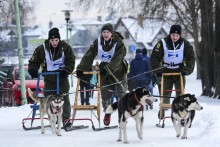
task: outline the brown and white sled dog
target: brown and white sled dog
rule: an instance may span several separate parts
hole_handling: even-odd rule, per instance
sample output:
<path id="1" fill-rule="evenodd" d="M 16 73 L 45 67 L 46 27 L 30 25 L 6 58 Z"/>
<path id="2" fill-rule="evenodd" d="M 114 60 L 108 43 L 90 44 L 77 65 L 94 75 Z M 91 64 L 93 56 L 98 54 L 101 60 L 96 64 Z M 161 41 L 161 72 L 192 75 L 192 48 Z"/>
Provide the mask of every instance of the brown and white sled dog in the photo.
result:
<path id="1" fill-rule="evenodd" d="M 39 107 L 41 123 L 41 133 L 44 134 L 45 132 L 43 118 L 44 120 L 44 116 L 47 112 L 48 116 L 48 117 L 51 128 L 53 134 L 57 134 L 57 136 L 61 136 L 61 128 L 62 118 L 63 108 L 64 100 L 63 96 L 65 95 L 50 95 L 43 98 L 39 98 L 34 95 L 30 88 L 28 88 L 28 91 L 29 95 L 33 101 L 41 103 L 40 104 Z M 56 127 L 56 123 L 58 123 L 58 128 Z"/>
<path id="2" fill-rule="evenodd" d="M 141 88 L 137 88 L 131 92 L 125 94 L 119 101 L 112 104 L 108 106 L 107 111 L 106 109 L 106 114 L 111 114 L 114 110 L 118 109 L 118 114 L 119 120 L 118 118 L 119 126 L 119 136 L 117 141 L 122 141 L 122 132 L 123 134 L 123 140 L 125 144 L 129 143 L 127 137 L 127 133 L 126 126 L 128 118 L 130 117 L 134 118 L 134 119 L 136 123 L 136 127 L 137 135 L 139 139 L 143 139 L 143 127 L 144 117 L 143 115 L 144 105 L 146 105 L 146 100 L 150 100 L 152 102 L 156 102 L 157 100 L 156 98 L 152 97 L 146 87 L 139 87 Z"/>
<path id="3" fill-rule="evenodd" d="M 199 111 L 203 109 L 203 107 L 198 103 L 196 97 L 195 99 L 195 95 L 187 94 L 183 94 L 185 95 L 179 96 L 173 100 L 171 108 L 171 117 L 174 127 L 176 131 L 176 136 L 177 138 L 180 137 L 181 133 L 181 126 L 185 127 L 184 128 L 184 131 L 182 137 L 180 138 L 184 139 L 187 139 L 187 134 L 188 128 L 190 128 L 195 115 L 195 110 L 199 110 Z"/>

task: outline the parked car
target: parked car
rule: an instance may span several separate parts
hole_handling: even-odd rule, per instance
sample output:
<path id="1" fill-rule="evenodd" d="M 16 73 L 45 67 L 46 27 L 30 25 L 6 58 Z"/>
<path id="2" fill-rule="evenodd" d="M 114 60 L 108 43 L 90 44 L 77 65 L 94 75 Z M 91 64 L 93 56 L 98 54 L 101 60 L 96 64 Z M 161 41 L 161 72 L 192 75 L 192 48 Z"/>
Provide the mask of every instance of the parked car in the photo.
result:
<path id="1" fill-rule="evenodd" d="M 17 65 L 14 69 L 12 73 L 12 77 L 8 77 L 7 82 L 3 84 L 3 88 L 7 88 L 12 89 L 14 100 L 17 106 L 22 104 L 21 95 L 21 87 L 20 74 L 20 70 L 18 66 Z M 28 72 L 28 67 L 26 66 L 24 66 L 25 75 L 25 79 L 26 89 L 29 88 L 35 93 L 36 92 L 37 80 L 38 79 L 32 79 Z M 43 92 L 42 91 L 44 87 L 43 77 L 41 77 L 40 80 L 39 87 L 39 91 L 38 96 L 42 95 Z M 33 103 L 33 101 L 29 96 L 27 91 L 26 90 L 27 103 Z"/>

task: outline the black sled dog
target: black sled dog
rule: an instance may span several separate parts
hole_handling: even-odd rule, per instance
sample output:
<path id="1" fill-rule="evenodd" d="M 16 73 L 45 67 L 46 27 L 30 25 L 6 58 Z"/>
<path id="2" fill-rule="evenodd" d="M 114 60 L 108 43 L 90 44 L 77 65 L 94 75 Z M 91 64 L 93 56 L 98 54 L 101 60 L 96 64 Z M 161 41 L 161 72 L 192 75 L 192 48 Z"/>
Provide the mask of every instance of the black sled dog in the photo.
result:
<path id="1" fill-rule="evenodd" d="M 43 119 L 45 114 L 48 114 L 48 117 L 52 132 L 52 133 L 58 135 L 56 136 L 61 136 L 61 128 L 62 118 L 63 108 L 64 100 L 63 96 L 65 95 L 50 95 L 45 97 L 41 99 L 35 96 L 31 90 L 29 87 L 28 90 L 29 95 L 33 101 L 41 103 L 39 105 L 40 116 L 41 122 L 41 133 L 44 134 L 45 132 Z M 58 127 L 56 127 L 56 122 L 58 125 Z"/>
<path id="2" fill-rule="evenodd" d="M 136 89 L 131 92 L 125 94 L 119 101 L 109 105 L 105 113 L 106 113 L 105 116 L 110 116 L 113 112 L 114 110 L 118 109 L 118 113 L 119 131 L 119 136 L 117 141 L 122 141 L 122 133 L 123 135 L 123 140 L 125 144 L 129 143 L 127 138 L 127 134 L 126 127 L 127 119 L 130 117 L 134 118 L 134 119 L 136 123 L 136 129 L 138 138 L 141 139 L 143 138 L 143 127 L 144 117 L 143 115 L 144 105 L 146 105 L 146 100 L 148 100 L 152 102 L 156 102 L 157 100 L 156 98 L 152 97 L 146 87 L 141 87 Z M 104 121 L 104 124 L 109 125 L 110 122 L 106 124 Z"/>
<path id="3" fill-rule="evenodd" d="M 173 100 L 171 108 L 171 118 L 176 132 L 176 136 L 177 138 L 180 137 L 181 133 L 181 126 L 185 127 L 184 128 L 184 131 L 182 137 L 180 138 L 184 139 L 187 139 L 187 134 L 188 128 L 190 128 L 195 115 L 195 110 L 199 110 L 199 111 L 203 109 L 203 107 L 198 103 L 196 97 L 195 99 L 195 95 L 187 94 L 183 94 L 185 95 L 179 96 Z"/>

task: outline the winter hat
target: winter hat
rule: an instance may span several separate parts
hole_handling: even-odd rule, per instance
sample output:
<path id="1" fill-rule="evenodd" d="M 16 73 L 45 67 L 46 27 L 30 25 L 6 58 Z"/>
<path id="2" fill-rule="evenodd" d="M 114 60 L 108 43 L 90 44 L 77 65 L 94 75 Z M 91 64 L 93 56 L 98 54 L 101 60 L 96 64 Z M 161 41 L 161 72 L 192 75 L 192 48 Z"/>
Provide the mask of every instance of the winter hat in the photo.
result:
<path id="1" fill-rule="evenodd" d="M 136 49 L 136 54 L 141 53 L 142 53 L 142 49 Z"/>
<path id="2" fill-rule="evenodd" d="M 104 25 L 103 26 L 101 29 L 101 33 L 105 30 L 107 30 L 111 32 L 112 34 L 113 32 L 113 26 L 109 23 L 107 23 Z"/>
<path id="3" fill-rule="evenodd" d="M 147 55 L 147 49 L 145 48 L 142 49 L 142 54 L 145 55 Z"/>
<path id="4" fill-rule="evenodd" d="M 170 34 L 175 33 L 181 35 L 181 26 L 179 25 L 172 25 L 170 29 Z"/>
<path id="5" fill-rule="evenodd" d="M 60 39 L 60 35 L 59 30 L 58 28 L 53 28 L 49 31 L 48 40 L 55 38 L 56 38 Z"/>

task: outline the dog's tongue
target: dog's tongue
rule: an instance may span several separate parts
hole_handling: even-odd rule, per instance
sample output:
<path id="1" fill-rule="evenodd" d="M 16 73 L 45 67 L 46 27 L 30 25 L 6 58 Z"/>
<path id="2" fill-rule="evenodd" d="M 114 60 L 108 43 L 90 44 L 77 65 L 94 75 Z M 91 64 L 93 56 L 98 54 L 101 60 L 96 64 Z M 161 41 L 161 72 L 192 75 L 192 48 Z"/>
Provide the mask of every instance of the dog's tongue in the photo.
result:
<path id="1" fill-rule="evenodd" d="M 52 109 L 53 113 L 55 114 L 59 112 L 59 107 L 56 107 Z"/>

